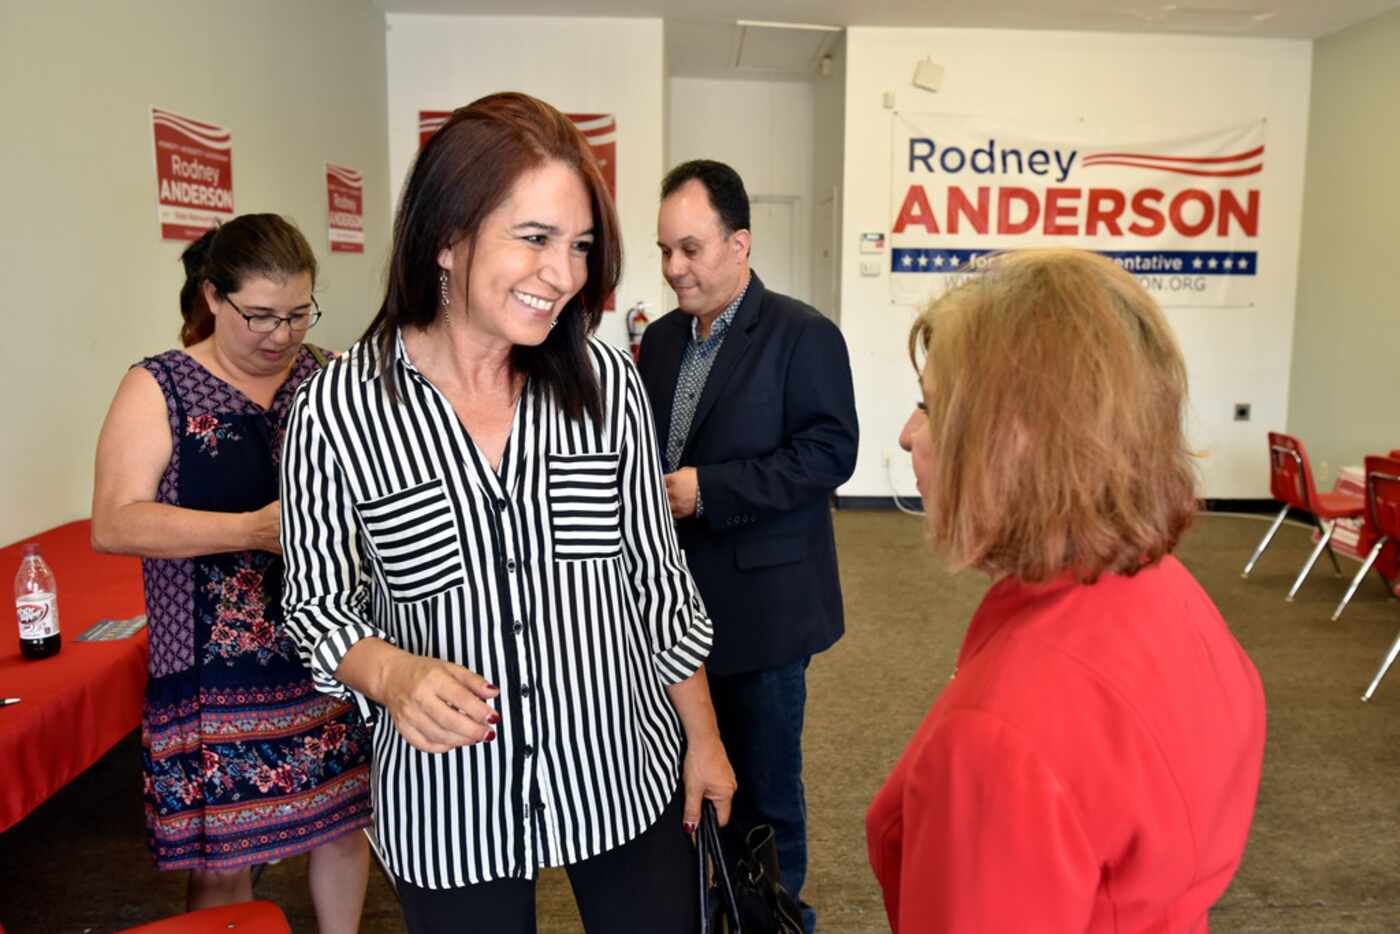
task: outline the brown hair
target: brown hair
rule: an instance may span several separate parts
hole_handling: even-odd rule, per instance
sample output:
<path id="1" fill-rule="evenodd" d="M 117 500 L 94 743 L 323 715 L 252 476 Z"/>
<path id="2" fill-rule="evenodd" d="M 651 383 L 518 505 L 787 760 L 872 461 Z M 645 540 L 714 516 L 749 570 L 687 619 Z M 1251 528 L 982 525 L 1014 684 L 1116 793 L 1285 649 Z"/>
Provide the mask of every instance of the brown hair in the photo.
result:
<path id="1" fill-rule="evenodd" d="M 558 316 L 557 324 L 539 346 L 514 346 L 510 365 L 556 399 L 569 417 L 577 419 L 585 412 L 601 422 L 601 400 L 597 380 L 587 348 L 587 338 L 600 322 L 606 297 L 615 290 L 621 274 L 621 247 L 616 213 L 599 168 L 585 139 L 571 121 L 553 107 L 523 93 L 493 93 L 455 111 L 419 152 L 397 208 L 385 299 L 362 339 L 375 343 L 381 373 L 392 399 L 399 396 L 391 363 L 396 331 L 406 324 L 425 328 L 440 314 L 437 253 L 461 240 L 471 241 L 486 217 L 506 200 L 519 176 L 552 160 L 576 169 L 590 194 L 595 240 L 587 255 L 587 281 Z M 472 253 L 467 254 L 468 277 Z"/>
<path id="2" fill-rule="evenodd" d="M 1039 583 L 1069 571 L 1087 582 L 1105 572 L 1131 574 L 1171 552 L 1196 511 L 1194 459 L 1182 431 L 1188 384 L 1184 361 L 1163 313 L 1134 278 L 1108 259 L 1081 250 L 1022 250 L 990 259 L 979 274 L 932 303 L 917 320 L 910 335 L 910 355 L 924 355 L 923 381 L 933 455 L 925 491 L 931 537 L 957 567 L 973 566 Z"/>
<path id="3" fill-rule="evenodd" d="M 249 277 L 282 279 L 302 273 L 309 273 L 314 287 L 317 271 L 317 261 L 307 240 L 292 223 L 276 214 L 245 214 L 208 230 L 181 253 L 181 260 L 187 276 L 179 294 L 183 323 L 179 337 L 186 348 L 208 337 L 214 331 L 214 319 L 207 304 L 202 286 L 207 280 L 221 298 L 240 290 Z"/>

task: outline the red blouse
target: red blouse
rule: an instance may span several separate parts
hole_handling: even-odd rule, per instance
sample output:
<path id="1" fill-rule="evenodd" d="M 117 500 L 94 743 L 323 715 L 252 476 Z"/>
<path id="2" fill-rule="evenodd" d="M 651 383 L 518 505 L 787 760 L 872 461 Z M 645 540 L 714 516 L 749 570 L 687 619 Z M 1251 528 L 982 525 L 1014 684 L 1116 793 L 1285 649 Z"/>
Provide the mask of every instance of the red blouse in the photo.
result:
<path id="1" fill-rule="evenodd" d="M 954 678 L 935 703 L 866 814 L 869 855 L 896 934 L 932 932 L 1205 932 L 1208 909 L 1227 887 L 1241 859 L 1255 803 L 1265 741 L 1265 701 L 1258 674 L 1205 592 L 1178 561 L 1171 556 L 1131 577 L 1107 575 L 1091 586 L 1065 579 L 1036 587 L 1008 578 L 991 587 L 968 628 Z"/>

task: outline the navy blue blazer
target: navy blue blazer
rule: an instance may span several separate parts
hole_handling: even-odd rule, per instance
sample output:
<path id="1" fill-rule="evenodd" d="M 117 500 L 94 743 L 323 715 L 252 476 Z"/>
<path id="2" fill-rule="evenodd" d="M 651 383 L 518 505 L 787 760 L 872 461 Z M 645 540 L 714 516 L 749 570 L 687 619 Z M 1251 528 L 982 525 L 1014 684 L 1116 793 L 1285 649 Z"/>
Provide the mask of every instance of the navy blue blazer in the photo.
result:
<path id="1" fill-rule="evenodd" d="M 704 517 L 683 519 L 677 525 L 680 543 L 714 624 L 714 644 L 706 667 L 717 676 L 785 665 L 832 646 L 843 633 L 844 619 L 830 504 L 833 491 L 851 476 L 857 459 L 858 429 L 849 359 L 841 330 L 809 305 L 766 289 L 755 274 L 707 379 L 679 464 L 698 467 Z M 691 330 L 692 317 L 675 309 L 645 329 L 638 364 L 653 409 L 661 451 L 665 452 L 677 377 Z"/>

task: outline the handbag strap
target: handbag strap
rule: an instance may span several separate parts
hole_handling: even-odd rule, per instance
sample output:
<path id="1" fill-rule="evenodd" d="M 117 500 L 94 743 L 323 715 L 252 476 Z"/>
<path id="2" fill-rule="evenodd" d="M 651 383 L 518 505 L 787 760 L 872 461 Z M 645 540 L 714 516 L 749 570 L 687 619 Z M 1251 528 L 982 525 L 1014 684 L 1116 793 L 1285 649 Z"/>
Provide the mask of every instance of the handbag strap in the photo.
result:
<path id="1" fill-rule="evenodd" d="M 720 840 L 717 817 L 712 803 L 706 799 L 702 804 L 702 813 L 697 835 L 701 921 L 701 934 L 721 934 L 710 928 L 709 894 L 710 890 L 708 871 L 713 863 L 715 887 L 719 889 L 723 899 L 723 907 L 729 919 L 728 934 L 744 934 L 732 879 L 729 872 Z"/>

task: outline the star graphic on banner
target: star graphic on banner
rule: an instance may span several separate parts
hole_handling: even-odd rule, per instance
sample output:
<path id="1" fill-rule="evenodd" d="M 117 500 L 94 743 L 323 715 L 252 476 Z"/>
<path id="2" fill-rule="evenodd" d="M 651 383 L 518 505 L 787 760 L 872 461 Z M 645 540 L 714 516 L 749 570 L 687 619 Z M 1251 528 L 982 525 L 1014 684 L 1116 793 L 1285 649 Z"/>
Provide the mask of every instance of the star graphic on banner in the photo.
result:
<path id="1" fill-rule="evenodd" d="M 925 254 L 920 254 L 918 259 L 918 263 L 920 267 L 927 267 L 929 263 L 929 257 Z"/>
<path id="2" fill-rule="evenodd" d="M 1242 270 L 1247 268 L 1248 263 L 1248 259 L 1243 257 L 1238 260 L 1238 268 Z"/>
<path id="3" fill-rule="evenodd" d="M 952 255 L 949 259 L 950 265 L 952 268 L 956 268 L 959 263 L 959 259 L 957 255 Z"/>
<path id="4" fill-rule="evenodd" d="M 935 266 L 941 268 L 945 263 L 944 257 L 940 254 L 935 256 L 934 261 Z"/>
<path id="5" fill-rule="evenodd" d="M 1213 270 L 1217 267 L 1218 263 L 1216 258 L 1212 257 L 1208 262 L 1208 267 Z"/>
<path id="6" fill-rule="evenodd" d="M 1233 269 L 1234 265 L 1234 261 L 1230 258 L 1226 258 L 1223 262 L 1224 267 L 1227 271 Z"/>
<path id="7" fill-rule="evenodd" d="M 1194 269 L 1200 269 L 1203 264 L 1202 260 L 1198 255 L 1193 261 L 1192 265 Z"/>
<path id="8" fill-rule="evenodd" d="M 902 258 L 901 263 L 905 268 L 912 267 L 913 262 L 912 257 L 906 254 Z"/>

